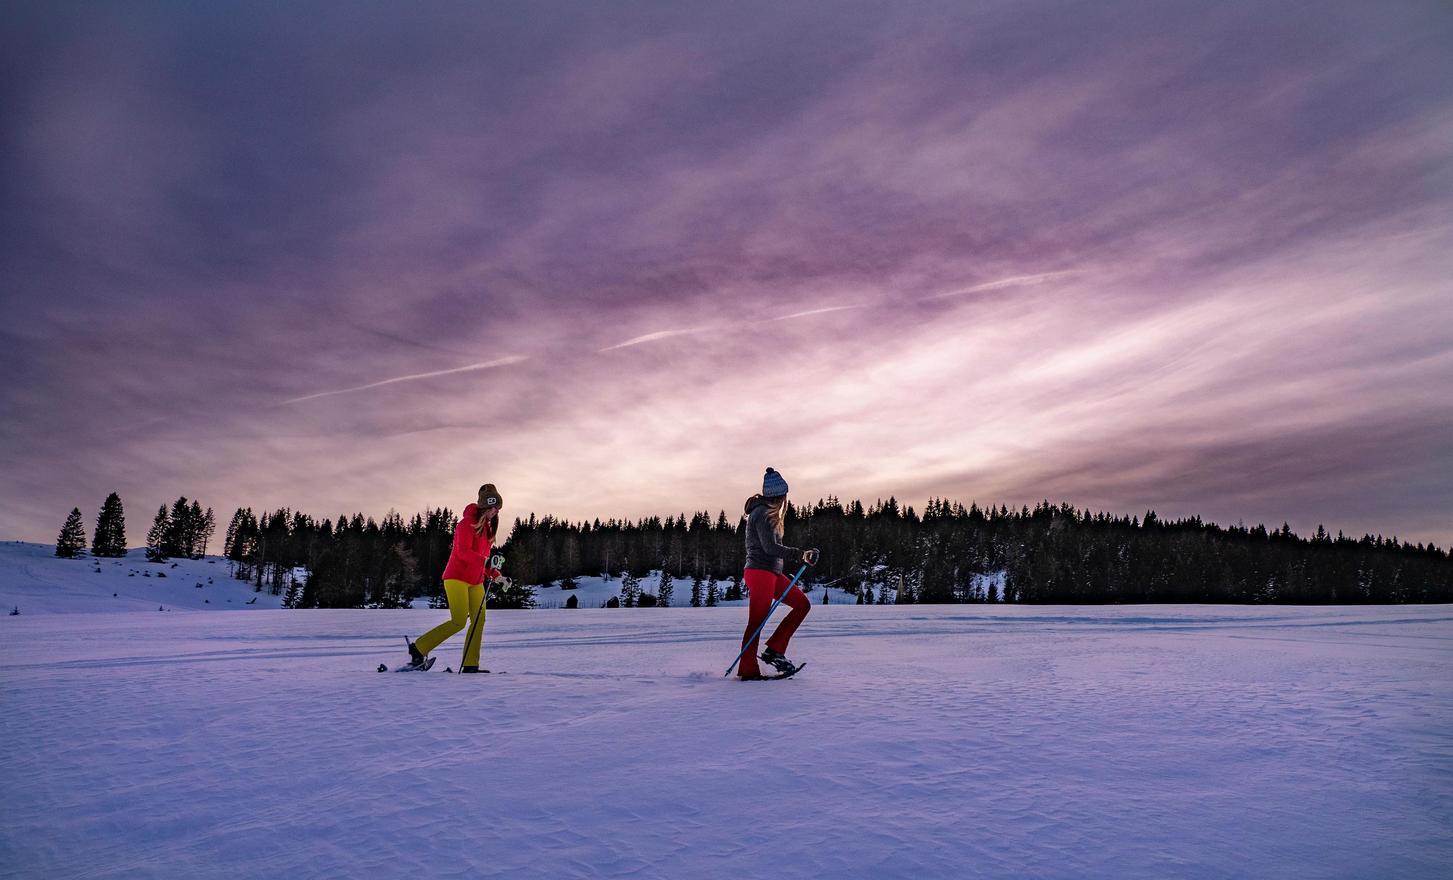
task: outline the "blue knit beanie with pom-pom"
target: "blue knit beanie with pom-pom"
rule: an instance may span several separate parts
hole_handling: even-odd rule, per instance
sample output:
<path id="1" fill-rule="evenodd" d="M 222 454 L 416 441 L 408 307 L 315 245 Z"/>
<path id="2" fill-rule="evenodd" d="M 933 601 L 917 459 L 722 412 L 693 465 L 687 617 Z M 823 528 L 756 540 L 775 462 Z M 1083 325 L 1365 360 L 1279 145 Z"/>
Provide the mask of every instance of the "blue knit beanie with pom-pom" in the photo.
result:
<path id="1" fill-rule="evenodd" d="M 788 494 L 788 485 L 784 478 L 774 468 L 768 467 L 764 477 L 762 495 L 766 497 L 780 497 Z"/>

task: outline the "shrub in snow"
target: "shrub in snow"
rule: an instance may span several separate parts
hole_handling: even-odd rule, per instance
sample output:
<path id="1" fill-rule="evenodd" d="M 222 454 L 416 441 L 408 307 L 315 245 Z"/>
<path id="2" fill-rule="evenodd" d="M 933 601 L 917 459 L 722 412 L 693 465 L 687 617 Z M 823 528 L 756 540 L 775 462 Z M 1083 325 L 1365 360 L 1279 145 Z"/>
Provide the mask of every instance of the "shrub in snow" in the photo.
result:
<path id="1" fill-rule="evenodd" d="M 497 581 L 490 584 L 488 591 L 488 602 L 490 608 L 510 609 L 526 609 L 535 607 L 534 589 L 525 585 L 510 583 L 502 583 Z"/>

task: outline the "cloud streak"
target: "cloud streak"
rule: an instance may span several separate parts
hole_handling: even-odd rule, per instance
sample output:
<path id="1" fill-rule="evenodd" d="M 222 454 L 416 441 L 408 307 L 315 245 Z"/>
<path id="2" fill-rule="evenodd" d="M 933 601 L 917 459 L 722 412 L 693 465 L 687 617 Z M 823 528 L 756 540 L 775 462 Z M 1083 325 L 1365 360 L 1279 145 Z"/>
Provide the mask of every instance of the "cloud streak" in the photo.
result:
<path id="1" fill-rule="evenodd" d="M 697 327 L 657 331 L 641 335 L 616 344 L 599 349 L 598 353 L 603 353 L 642 344 L 680 336 L 698 334 L 712 331 L 718 328 L 708 327 Z"/>
<path id="2" fill-rule="evenodd" d="M 1078 273 L 1073 270 L 1059 271 L 1017 276 L 1006 278 L 927 296 L 923 299 L 930 301 L 955 297 L 976 293 L 1017 287 L 1038 285 L 1051 281 L 1073 277 Z"/>
<path id="3" fill-rule="evenodd" d="M 520 363 L 529 360 L 524 356 L 509 356 L 486 362 L 477 363 L 449 369 L 405 375 L 347 388 L 318 392 L 285 400 L 281 405 L 289 405 L 328 397 L 365 391 L 403 383 L 492 369 Z"/>

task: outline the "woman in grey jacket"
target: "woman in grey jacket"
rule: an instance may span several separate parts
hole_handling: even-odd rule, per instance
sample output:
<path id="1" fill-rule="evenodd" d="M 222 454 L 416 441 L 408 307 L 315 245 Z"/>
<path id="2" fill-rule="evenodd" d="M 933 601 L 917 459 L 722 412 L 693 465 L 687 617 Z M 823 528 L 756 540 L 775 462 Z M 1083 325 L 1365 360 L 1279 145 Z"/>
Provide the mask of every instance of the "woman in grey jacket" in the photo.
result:
<path id="1" fill-rule="evenodd" d="M 792 609 L 769 639 L 760 657 L 784 674 L 797 668 L 785 656 L 790 638 L 810 610 L 811 602 L 799 587 L 793 586 L 783 572 L 784 560 L 800 561 L 815 565 L 816 550 L 802 550 L 781 544 L 788 484 L 776 470 L 767 468 L 762 493 L 751 498 L 745 503 L 746 525 L 746 561 L 744 580 L 749 593 L 749 619 L 742 643 L 745 648 L 738 670 L 739 677 L 744 680 L 757 680 L 763 678 L 757 662 L 757 635 L 774 601 L 786 591 L 783 603 Z"/>

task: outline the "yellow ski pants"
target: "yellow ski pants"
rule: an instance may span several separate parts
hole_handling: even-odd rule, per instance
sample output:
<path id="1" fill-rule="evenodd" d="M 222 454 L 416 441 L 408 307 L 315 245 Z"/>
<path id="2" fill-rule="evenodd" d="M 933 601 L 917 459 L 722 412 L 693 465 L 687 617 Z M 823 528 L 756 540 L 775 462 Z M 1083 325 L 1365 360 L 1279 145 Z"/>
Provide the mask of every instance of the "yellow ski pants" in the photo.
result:
<path id="1" fill-rule="evenodd" d="M 462 666 L 478 666 L 485 620 L 485 610 L 484 606 L 485 590 L 482 584 L 468 584 L 460 580 L 446 579 L 444 585 L 451 617 L 418 638 L 415 643 L 418 650 L 427 656 L 438 646 L 467 626 L 472 616 L 477 613 L 479 617 L 478 625 L 473 628 L 473 637 L 465 648 Z"/>

